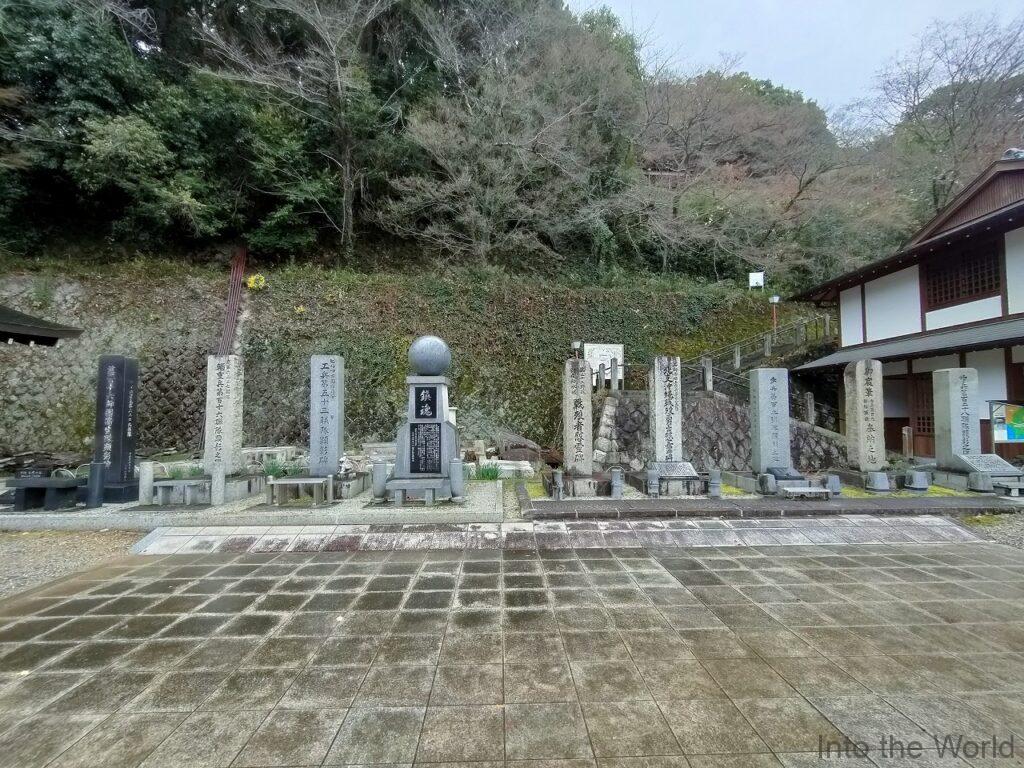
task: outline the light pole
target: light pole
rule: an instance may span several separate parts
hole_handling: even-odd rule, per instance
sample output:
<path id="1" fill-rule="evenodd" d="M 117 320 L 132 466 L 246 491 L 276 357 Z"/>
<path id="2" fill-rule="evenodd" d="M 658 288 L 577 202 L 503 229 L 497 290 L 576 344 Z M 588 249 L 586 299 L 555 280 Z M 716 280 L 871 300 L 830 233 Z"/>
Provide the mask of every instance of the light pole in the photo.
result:
<path id="1" fill-rule="evenodd" d="M 772 309 L 773 336 L 777 335 L 778 318 L 777 311 L 780 300 L 780 295 L 773 295 L 769 297 L 769 302 L 771 303 Z"/>

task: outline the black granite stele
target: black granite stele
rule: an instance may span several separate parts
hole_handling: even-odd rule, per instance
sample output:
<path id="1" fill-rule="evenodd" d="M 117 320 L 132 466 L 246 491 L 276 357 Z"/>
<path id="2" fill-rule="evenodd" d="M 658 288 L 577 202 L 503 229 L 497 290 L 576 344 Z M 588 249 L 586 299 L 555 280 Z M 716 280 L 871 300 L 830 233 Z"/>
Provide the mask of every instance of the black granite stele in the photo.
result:
<path id="1" fill-rule="evenodd" d="M 138 500 L 138 482 L 135 476 L 135 457 L 137 433 L 138 365 L 135 359 L 119 355 L 104 355 L 100 357 L 97 387 L 94 461 L 104 463 L 103 501 L 108 504 Z"/>

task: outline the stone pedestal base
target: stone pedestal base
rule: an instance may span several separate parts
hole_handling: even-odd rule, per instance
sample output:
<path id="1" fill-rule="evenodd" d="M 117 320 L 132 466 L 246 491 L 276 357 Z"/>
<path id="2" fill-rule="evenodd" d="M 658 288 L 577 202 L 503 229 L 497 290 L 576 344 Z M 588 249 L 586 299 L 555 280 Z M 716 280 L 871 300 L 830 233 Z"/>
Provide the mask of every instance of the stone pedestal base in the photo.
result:
<path id="1" fill-rule="evenodd" d="M 139 485 L 137 480 L 132 482 L 122 483 L 105 484 L 103 491 L 103 503 L 122 503 L 136 501 L 139 499 Z"/>
<path id="2" fill-rule="evenodd" d="M 586 498 L 598 496 L 598 487 L 600 482 L 597 478 L 591 477 L 565 477 L 565 489 L 568 496 Z"/>

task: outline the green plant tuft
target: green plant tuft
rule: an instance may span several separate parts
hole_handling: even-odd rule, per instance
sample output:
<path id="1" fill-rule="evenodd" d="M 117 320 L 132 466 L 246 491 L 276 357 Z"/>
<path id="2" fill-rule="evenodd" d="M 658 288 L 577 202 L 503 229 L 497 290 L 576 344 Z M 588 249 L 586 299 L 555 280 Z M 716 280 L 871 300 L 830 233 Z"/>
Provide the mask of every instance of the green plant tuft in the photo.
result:
<path id="1" fill-rule="evenodd" d="M 501 469 L 494 465 L 486 465 L 482 467 L 478 467 L 475 474 L 475 479 L 482 481 L 492 481 L 501 479 Z"/>

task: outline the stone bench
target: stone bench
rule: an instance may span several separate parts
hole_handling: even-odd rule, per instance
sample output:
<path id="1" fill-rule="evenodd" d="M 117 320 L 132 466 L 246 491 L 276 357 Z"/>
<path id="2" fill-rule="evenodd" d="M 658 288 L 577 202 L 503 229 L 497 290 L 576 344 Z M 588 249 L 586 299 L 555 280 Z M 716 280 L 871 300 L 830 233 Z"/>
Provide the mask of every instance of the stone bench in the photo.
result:
<path id="1" fill-rule="evenodd" d="M 325 503 L 330 504 L 334 502 L 334 476 L 327 477 L 298 477 L 268 478 L 266 488 L 266 504 L 271 505 L 281 505 L 288 501 L 293 495 L 297 498 L 307 486 L 313 498 L 313 505 L 318 506 Z"/>
<path id="2" fill-rule="evenodd" d="M 53 477 L 18 477 L 7 480 L 7 487 L 15 489 L 14 511 L 18 512 L 41 508 L 47 511 L 76 507 L 78 498 L 79 488 L 87 484 L 87 480 L 83 478 Z"/>
<path id="3" fill-rule="evenodd" d="M 172 504 L 175 492 L 180 492 L 185 506 L 202 503 L 201 495 L 209 501 L 212 481 L 208 476 L 182 479 L 161 479 L 153 482 L 156 503 L 165 506 Z"/>
<path id="4" fill-rule="evenodd" d="M 829 500 L 831 497 L 831 493 L 828 488 L 817 486 L 786 486 L 778 488 L 778 494 L 784 498 L 789 499 L 820 499 Z"/>
<path id="5" fill-rule="evenodd" d="M 993 482 L 993 489 L 999 491 L 1003 492 L 1004 495 L 1011 497 L 1019 497 L 1024 489 L 1024 483 L 1019 482 L 1001 481 Z"/>

